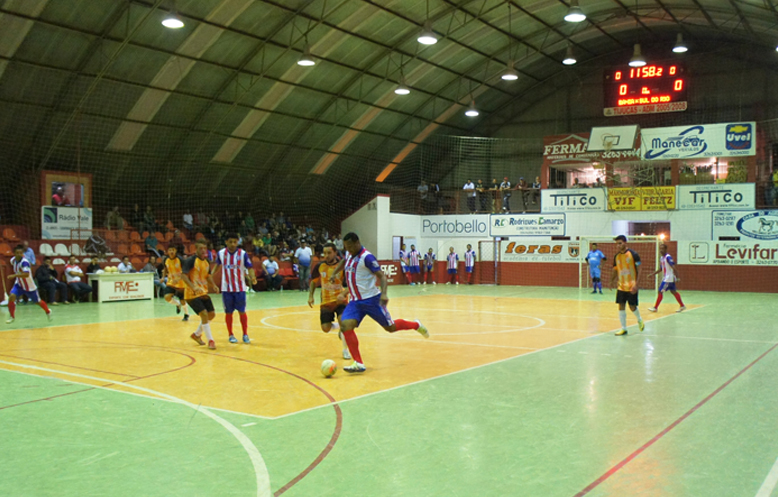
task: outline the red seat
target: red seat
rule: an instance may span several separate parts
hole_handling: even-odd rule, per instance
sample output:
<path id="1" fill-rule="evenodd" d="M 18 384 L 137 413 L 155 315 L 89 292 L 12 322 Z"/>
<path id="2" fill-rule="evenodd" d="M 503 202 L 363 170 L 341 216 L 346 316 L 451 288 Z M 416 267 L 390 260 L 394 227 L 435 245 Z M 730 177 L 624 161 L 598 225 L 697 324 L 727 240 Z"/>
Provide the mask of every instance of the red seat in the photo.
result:
<path id="1" fill-rule="evenodd" d="M 0 243 L 0 255 L 7 257 L 11 257 L 15 255 L 14 254 L 12 249 L 10 245 L 6 243 Z"/>
<path id="2" fill-rule="evenodd" d="M 122 256 L 127 255 L 130 253 L 128 248 L 126 244 L 120 244 L 118 247 L 118 254 Z"/>
<path id="3" fill-rule="evenodd" d="M 143 255 L 143 251 L 141 249 L 140 245 L 136 244 L 132 244 L 130 250 L 130 254 L 133 255 Z"/>
<path id="4" fill-rule="evenodd" d="M 20 240 L 13 229 L 11 228 L 7 228 L 3 230 L 3 238 L 8 241 L 17 242 Z"/>
<path id="5" fill-rule="evenodd" d="M 141 238 L 140 235 L 137 231 L 132 231 L 130 234 L 130 241 L 137 242 L 141 242 Z"/>
<path id="6" fill-rule="evenodd" d="M 127 231 L 123 230 L 119 231 L 117 236 L 119 241 L 124 242 L 128 242 L 129 240 L 129 236 Z"/>

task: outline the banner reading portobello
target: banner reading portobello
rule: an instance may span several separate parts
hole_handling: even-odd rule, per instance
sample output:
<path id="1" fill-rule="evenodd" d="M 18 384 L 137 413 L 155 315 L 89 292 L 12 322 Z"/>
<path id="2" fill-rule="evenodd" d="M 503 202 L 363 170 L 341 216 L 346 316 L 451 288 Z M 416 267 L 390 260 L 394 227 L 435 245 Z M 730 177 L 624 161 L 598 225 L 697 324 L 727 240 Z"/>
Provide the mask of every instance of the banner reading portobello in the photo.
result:
<path id="1" fill-rule="evenodd" d="M 616 211 L 649 211 L 670 210 L 675 209 L 676 203 L 676 192 L 675 187 L 670 186 L 666 187 L 645 187 L 623 188 L 608 188 L 608 209 Z"/>
<path id="2" fill-rule="evenodd" d="M 644 160 L 660 160 L 713 157 L 754 156 L 756 148 L 756 122 L 745 122 L 743 123 L 727 123 L 659 128 L 645 128 L 641 130 L 642 145 L 641 150 Z"/>
<path id="3" fill-rule="evenodd" d="M 603 211 L 605 210 L 606 204 L 606 196 L 604 188 L 594 188 L 590 189 L 563 189 L 541 190 L 541 204 L 543 212 Z"/>
<path id="4" fill-rule="evenodd" d="M 471 237 L 488 236 L 489 230 L 489 214 L 484 214 L 480 215 L 447 215 L 421 216 L 421 236 L 434 238 L 438 237 L 442 238 L 457 237 Z"/>
<path id="5" fill-rule="evenodd" d="M 490 236 L 495 237 L 536 236 L 564 236 L 566 228 L 565 214 L 497 214 L 490 216 Z"/>

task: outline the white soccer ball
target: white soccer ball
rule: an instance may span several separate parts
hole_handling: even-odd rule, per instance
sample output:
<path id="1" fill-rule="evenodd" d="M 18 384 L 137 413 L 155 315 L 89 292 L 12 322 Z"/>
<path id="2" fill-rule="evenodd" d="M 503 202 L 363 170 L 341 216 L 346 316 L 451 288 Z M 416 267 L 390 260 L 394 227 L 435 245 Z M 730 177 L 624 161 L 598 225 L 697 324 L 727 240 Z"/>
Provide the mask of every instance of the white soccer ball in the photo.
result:
<path id="1" fill-rule="evenodd" d="M 327 359 L 322 362 L 321 367 L 321 372 L 323 376 L 328 378 L 333 376 L 337 370 L 337 365 L 334 360 Z"/>

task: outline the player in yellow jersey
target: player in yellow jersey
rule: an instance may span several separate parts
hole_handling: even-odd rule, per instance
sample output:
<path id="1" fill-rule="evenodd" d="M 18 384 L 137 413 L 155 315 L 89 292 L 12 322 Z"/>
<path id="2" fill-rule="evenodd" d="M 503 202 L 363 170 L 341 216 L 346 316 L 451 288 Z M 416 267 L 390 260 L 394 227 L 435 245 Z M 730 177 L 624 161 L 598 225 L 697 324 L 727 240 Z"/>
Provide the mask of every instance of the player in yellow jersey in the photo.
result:
<path id="1" fill-rule="evenodd" d="M 183 308 L 184 314 L 183 321 L 189 321 L 189 316 L 188 307 L 184 299 L 184 291 L 185 285 L 181 278 L 182 274 L 182 263 L 181 259 L 177 254 L 177 248 L 171 245 L 167 250 L 167 257 L 164 264 L 163 277 L 167 278 L 164 297 L 167 302 L 176 306 L 176 313 L 180 314 Z"/>
<path id="2" fill-rule="evenodd" d="M 182 280 L 185 284 L 184 295 L 186 301 L 195 313 L 201 317 L 201 323 L 190 337 L 200 345 L 206 345 L 200 337 L 204 331 L 208 341 L 208 348 L 215 349 L 216 347 L 210 327 L 210 323 L 215 317 L 215 312 L 213 304 L 208 294 L 209 292 L 218 293 L 218 289 L 214 282 L 210 273 L 210 264 L 207 258 L 208 249 L 204 242 L 200 241 L 195 244 L 196 254 L 184 260 L 182 267 Z"/>
<path id="3" fill-rule="evenodd" d="M 340 261 L 337 257 L 336 248 L 333 243 L 325 243 L 324 248 L 324 261 L 318 263 L 311 274 L 311 281 L 308 304 L 312 308 L 315 301 L 314 294 L 317 287 L 322 287 L 321 296 L 320 317 L 321 329 L 326 333 L 334 329 L 339 329 L 340 318 L 348 302 L 347 292 L 344 291 L 342 270 L 338 275 L 334 272 Z M 342 355 L 344 359 L 351 359 L 347 344 L 340 330 L 338 333 L 343 345 Z"/>
<path id="4" fill-rule="evenodd" d="M 643 331 L 645 326 L 638 309 L 638 285 L 639 271 L 641 262 L 640 257 L 636 252 L 627 247 L 627 238 L 622 234 L 614 238 L 616 244 L 617 252 L 614 258 L 614 269 L 612 273 L 611 288 L 618 282 L 616 302 L 619 306 L 619 317 L 622 328 L 615 334 L 621 336 L 627 334 L 626 313 L 625 304 L 629 304 L 630 309 L 637 318 L 639 330 Z"/>

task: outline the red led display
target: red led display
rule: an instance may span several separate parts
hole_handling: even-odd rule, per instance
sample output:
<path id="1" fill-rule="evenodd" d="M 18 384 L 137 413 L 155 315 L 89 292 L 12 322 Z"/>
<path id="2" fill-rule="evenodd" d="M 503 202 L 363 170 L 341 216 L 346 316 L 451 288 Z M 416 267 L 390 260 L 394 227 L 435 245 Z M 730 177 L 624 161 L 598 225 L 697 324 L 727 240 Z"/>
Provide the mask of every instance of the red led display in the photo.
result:
<path id="1" fill-rule="evenodd" d="M 685 111 L 687 107 L 687 89 L 688 83 L 685 73 L 685 68 L 679 61 L 670 63 L 657 63 L 636 68 L 627 66 L 608 69 L 604 75 L 604 115 L 611 116 L 647 113 L 655 113 Z"/>

